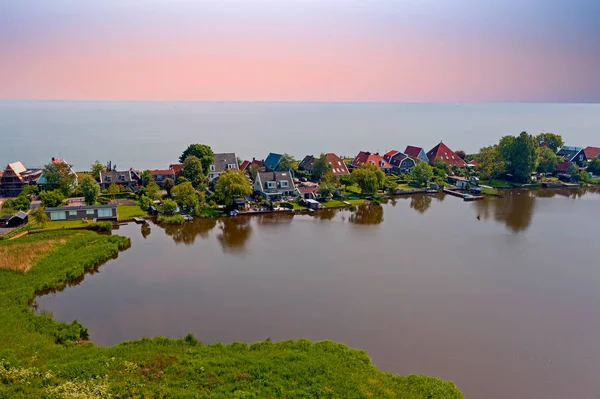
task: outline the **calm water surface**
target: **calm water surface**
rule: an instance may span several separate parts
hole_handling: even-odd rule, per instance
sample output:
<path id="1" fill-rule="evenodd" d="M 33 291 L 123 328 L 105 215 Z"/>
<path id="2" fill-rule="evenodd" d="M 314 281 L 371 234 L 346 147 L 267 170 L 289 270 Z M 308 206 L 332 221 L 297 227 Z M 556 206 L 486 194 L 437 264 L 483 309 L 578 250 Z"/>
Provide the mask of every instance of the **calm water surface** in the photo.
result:
<path id="1" fill-rule="evenodd" d="M 41 309 L 50 309 L 58 320 L 69 322 L 76 318 L 90 329 L 90 339 L 101 345 L 112 345 L 124 340 L 157 335 L 180 337 L 191 332 L 205 343 L 300 338 L 329 339 L 367 350 L 376 367 L 399 374 L 420 373 L 454 381 L 469 398 L 596 399 L 600 396 L 600 289 L 600 263 L 598 259 L 599 190 L 541 190 L 507 192 L 507 197 L 468 204 L 455 197 L 416 196 L 397 199 L 381 207 L 368 205 L 353 211 L 324 211 L 310 216 L 274 215 L 196 221 L 181 227 L 126 225 L 116 232 L 131 237 L 133 246 L 76 285 L 58 293 L 37 298 Z"/>

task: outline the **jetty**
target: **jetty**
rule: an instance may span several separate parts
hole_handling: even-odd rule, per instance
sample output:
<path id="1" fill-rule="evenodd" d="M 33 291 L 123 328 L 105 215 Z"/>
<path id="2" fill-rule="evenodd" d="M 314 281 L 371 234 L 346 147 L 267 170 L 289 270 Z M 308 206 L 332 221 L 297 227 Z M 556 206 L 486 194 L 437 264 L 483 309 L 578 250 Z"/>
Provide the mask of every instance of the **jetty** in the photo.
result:
<path id="1" fill-rule="evenodd" d="M 142 224 L 147 223 L 146 219 L 137 217 L 135 217 L 134 216 L 133 221 L 138 224 Z"/>
<path id="2" fill-rule="evenodd" d="M 478 196 L 472 195 L 468 193 L 464 193 L 448 189 L 444 188 L 446 189 L 443 189 L 443 192 L 450 195 L 461 198 L 465 201 L 475 201 L 484 199 L 484 196 Z"/>

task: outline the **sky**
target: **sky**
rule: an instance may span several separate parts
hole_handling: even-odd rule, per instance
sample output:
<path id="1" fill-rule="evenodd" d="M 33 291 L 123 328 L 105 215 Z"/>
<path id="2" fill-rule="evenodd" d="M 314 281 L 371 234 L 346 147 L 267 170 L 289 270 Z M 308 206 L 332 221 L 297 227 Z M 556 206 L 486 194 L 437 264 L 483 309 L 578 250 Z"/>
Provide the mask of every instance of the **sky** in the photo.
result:
<path id="1" fill-rule="evenodd" d="M 1 0 L 0 5 L 0 99 L 121 100 L 412 102 L 600 102 L 600 0 L 215 0 Z"/>

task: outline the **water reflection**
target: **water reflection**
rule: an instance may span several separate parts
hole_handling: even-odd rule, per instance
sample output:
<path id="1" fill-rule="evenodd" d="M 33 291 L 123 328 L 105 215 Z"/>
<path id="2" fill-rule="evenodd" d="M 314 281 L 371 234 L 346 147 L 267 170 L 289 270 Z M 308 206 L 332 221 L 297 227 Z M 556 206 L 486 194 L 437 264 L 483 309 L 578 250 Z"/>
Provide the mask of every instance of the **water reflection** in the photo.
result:
<path id="1" fill-rule="evenodd" d="M 484 200 L 475 202 L 475 207 L 478 217 L 486 220 L 492 218 L 497 221 L 503 223 L 512 231 L 516 233 L 525 231 L 530 226 L 535 208 L 536 197 L 540 191 L 518 190 L 508 190 L 503 192 L 504 198 L 488 198 Z"/>
<path id="2" fill-rule="evenodd" d="M 328 221 L 334 219 L 336 215 L 339 211 L 339 209 L 323 209 L 316 212 L 314 212 L 310 214 L 310 216 L 317 219 L 321 221 Z"/>
<path id="3" fill-rule="evenodd" d="M 207 238 L 209 233 L 217 224 L 217 219 L 210 219 L 196 218 L 191 222 L 180 225 L 170 225 L 164 226 L 165 232 L 167 235 L 172 237 L 174 241 L 178 244 L 182 243 L 186 245 L 194 244 L 197 236 L 204 238 Z"/>
<path id="4" fill-rule="evenodd" d="M 270 213 L 257 215 L 256 218 L 257 223 L 263 226 L 268 227 L 279 227 L 283 226 L 288 225 L 292 222 L 294 215 L 292 212 L 277 212 L 275 213 Z"/>
<path id="5" fill-rule="evenodd" d="M 141 226 L 141 233 L 144 239 L 146 239 L 151 233 L 151 228 L 149 224 L 150 223 L 143 223 Z"/>
<path id="6" fill-rule="evenodd" d="M 363 225 L 377 225 L 383 222 L 383 207 L 380 205 L 375 205 L 369 203 L 358 206 L 355 212 L 349 216 L 349 220 L 351 223 Z"/>
<path id="7" fill-rule="evenodd" d="M 243 253 L 246 248 L 246 244 L 252 233 L 252 229 L 249 217 L 235 217 L 233 218 L 224 218 L 219 221 L 219 228 L 221 229 L 221 233 L 217 235 L 217 239 L 221 244 L 224 252 L 231 253 Z"/>
<path id="8" fill-rule="evenodd" d="M 432 202 L 432 197 L 428 195 L 413 195 L 411 198 L 410 207 L 415 210 L 422 214 L 426 212 L 431 206 Z"/>

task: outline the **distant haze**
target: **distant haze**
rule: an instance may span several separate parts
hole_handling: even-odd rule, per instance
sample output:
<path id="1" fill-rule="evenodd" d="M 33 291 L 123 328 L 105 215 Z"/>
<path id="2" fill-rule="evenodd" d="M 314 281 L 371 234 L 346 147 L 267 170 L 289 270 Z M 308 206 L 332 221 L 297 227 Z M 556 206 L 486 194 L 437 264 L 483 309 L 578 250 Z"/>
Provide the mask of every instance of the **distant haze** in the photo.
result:
<path id="1" fill-rule="evenodd" d="M 179 154 L 191 143 L 206 143 L 216 152 L 235 152 L 244 159 L 264 159 L 270 152 L 289 153 L 300 159 L 307 154 L 317 155 L 322 152 L 331 152 L 352 157 L 359 151 L 383 152 L 392 149 L 403 151 L 407 145 L 421 146 L 428 150 L 442 140 L 452 149 L 475 153 L 482 147 L 496 143 L 504 134 L 518 135 L 523 129 L 534 135 L 542 131 L 562 133 L 568 146 L 600 146 L 600 104 L 514 104 L 368 103 L 240 103 L 184 102 L 126 102 L 0 101 L 0 166 L 20 159 L 28 166 L 42 166 L 54 156 L 67 159 L 78 170 L 86 170 L 94 160 L 111 161 L 119 168 L 160 169 L 178 161 Z"/>

